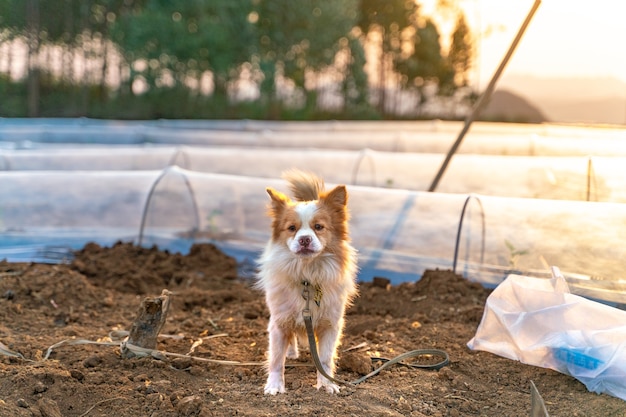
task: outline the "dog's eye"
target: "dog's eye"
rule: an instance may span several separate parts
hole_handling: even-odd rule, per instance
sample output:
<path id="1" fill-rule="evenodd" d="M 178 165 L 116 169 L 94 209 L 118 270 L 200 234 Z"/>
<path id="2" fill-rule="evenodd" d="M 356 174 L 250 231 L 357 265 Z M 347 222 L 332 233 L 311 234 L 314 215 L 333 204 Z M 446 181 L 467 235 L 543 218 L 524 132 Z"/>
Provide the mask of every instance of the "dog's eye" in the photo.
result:
<path id="1" fill-rule="evenodd" d="M 323 229 L 324 227 L 323 225 L 319 224 L 315 224 L 314 226 L 315 230 L 318 230 L 319 231 Z"/>
<path id="2" fill-rule="evenodd" d="M 288 228 L 289 231 L 294 232 L 296 231 L 296 226 L 294 225 L 290 225 Z"/>

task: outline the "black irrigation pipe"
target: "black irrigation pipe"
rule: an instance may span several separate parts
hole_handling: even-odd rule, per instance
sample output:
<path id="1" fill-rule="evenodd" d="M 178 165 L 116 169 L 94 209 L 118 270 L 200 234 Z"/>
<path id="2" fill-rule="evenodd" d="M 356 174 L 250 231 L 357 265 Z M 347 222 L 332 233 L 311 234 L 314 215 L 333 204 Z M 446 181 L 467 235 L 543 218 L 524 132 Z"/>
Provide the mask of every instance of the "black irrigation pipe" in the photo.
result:
<path id="1" fill-rule="evenodd" d="M 468 204 L 472 199 L 476 200 L 480 208 L 481 220 L 482 227 L 481 236 L 481 255 L 480 262 L 481 266 L 484 262 L 485 246 L 486 229 L 485 224 L 485 216 L 483 206 L 481 201 L 479 197 L 475 195 L 469 195 L 466 199 L 464 203 L 458 225 L 457 233 L 456 237 L 454 254 L 453 261 L 453 273 L 456 273 L 457 262 L 461 235 L 463 222 Z"/>
<path id="2" fill-rule="evenodd" d="M 360 167 L 364 159 L 368 158 L 372 167 L 373 172 L 374 182 L 373 186 L 376 186 L 376 168 L 375 163 L 372 159 L 369 149 L 364 149 L 360 151 L 356 161 L 353 168 L 351 181 L 352 185 L 357 185 L 357 177 L 360 170 Z"/>
<path id="3" fill-rule="evenodd" d="M 173 170 L 178 170 L 178 166 L 169 166 L 163 170 L 159 176 L 152 185 L 149 191 L 143 210 L 140 228 L 138 236 L 138 245 L 142 245 L 147 215 L 151 201 L 157 186 L 165 176 Z M 194 190 L 185 174 L 181 173 L 182 177 L 191 197 L 195 219 L 195 230 L 198 231 L 200 227 L 199 211 Z"/>
<path id="4" fill-rule="evenodd" d="M 175 165 L 180 167 L 182 165 L 176 162 L 178 161 L 180 155 L 183 163 L 182 168 L 191 170 L 191 163 L 188 155 L 184 148 L 183 149 L 179 148 L 175 150 L 177 151 L 172 155 L 168 164 L 169 166 L 173 166 Z"/>

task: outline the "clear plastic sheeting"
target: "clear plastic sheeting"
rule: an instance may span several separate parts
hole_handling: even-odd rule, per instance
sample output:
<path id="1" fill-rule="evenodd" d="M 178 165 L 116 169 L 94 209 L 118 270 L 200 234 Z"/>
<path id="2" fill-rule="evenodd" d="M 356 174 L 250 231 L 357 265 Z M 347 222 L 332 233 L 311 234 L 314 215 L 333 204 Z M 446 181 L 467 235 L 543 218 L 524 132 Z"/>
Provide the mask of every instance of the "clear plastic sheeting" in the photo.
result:
<path id="1" fill-rule="evenodd" d="M 81 144 L 99 143 L 108 144 L 137 144 L 146 142 L 141 134 L 142 128 L 142 122 L 126 121 L 116 121 L 88 119 L 10 119 L 0 119 L 0 146 L 6 148 L 28 148 L 42 144 L 68 143 Z"/>
<path id="2" fill-rule="evenodd" d="M 474 124 L 445 173 L 435 194 L 426 191 L 463 124 L 456 122 L 271 122 L 244 120 L 234 121 L 103 121 L 83 119 L 0 119 L 0 259 L 59 262 L 89 241 L 110 245 L 119 239 L 184 252 L 196 241 L 211 241 L 245 265 L 252 266 L 270 235 L 265 188 L 269 186 L 287 190 L 279 173 L 294 167 L 319 173 L 330 186 L 340 183 L 349 185 L 353 240 L 360 253 L 360 280 L 384 275 L 395 283 L 419 279 L 425 269 L 450 268 L 475 281 L 494 287 L 511 272 L 550 277 L 550 265 L 561 268 L 574 293 L 614 303 L 626 304 L 626 279 L 622 270 L 624 256 L 621 243 L 626 233 L 626 177 L 626 129 L 543 125 Z"/>
<path id="3" fill-rule="evenodd" d="M 542 277 L 550 277 L 550 265 L 561 268 L 576 294 L 622 303 L 626 302 L 626 277 L 623 266 L 624 252 L 620 242 L 626 231 L 626 205 L 610 203 L 592 203 L 550 200 L 471 196 L 466 200 L 468 204 L 459 238 L 458 252 L 459 266 L 465 276 L 489 276 L 488 271 L 498 271 L 504 269 L 513 272 Z M 478 238 L 482 233 L 485 237 L 483 241 Z M 493 283 L 500 283 L 499 277 Z"/>
<path id="4" fill-rule="evenodd" d="M 27 149 L 16 150 L 12 149 L 0 149 L 0 170 L 7 171 L 20 171 L 24 170 L 41 171 L 77 171 L 86 170 L 91 171 L 161 170 L 170 165 L 177 164 L 184 166 L 186 155 L 181 155 L 177 148 L 169 147 L 133 146 L 80 146 Z"/>
<path id="5" fill-rule="evenodd" d="M 379 151 L 399 152 L 446 153 L 462 128 L 461 122 L 424 121 L 406 122 L 293 122 L 235 121 L 171 121 L 167 120 L 149 121 L 106 121 L 86 119 L 0 119 L 0 148 L 24 148 L 63 143 L 86 144 L 167 144 L 209 146 L 267 147 L 276 148 L 312 148 L 358 150 L 367 148 Z M 538 125 L 520 125 L 485 123 L 478 122 L 473 124 L 457 153 L 490 154 L 494 155 L 569 156 L 626 156 L 626 128 L 593 128 L 544 124 Z"/>
<path id="6" fill-rule="evenodd" d="M 0 172 L 0 224 L 3 231 L 19 231 L 37 228 L 131 228 L 136 231 L 142 217 L 142 208 L 151 185 L 159 175 L 160 171 L 103 172 L 97 171 L 43 171 L 27 172 Z"/>
<path id="7" fill-rule="evenodd" d="M 262 148 L 142 146 L 96 147 L 17 150 L 0 150 L 0 170 L 159 170 L 174 165 L 196 171 L 269 178 L 278 178 L 284 170 L 296 167 L 318 173 L 330 182 L 421 191 L 427 190 L 444 158 L 443 154 L 397 153 L 375 151 L 368 149 L 359 151 L 307 149 Z M 446 193 L 473 193 L 493 196 L 614 202 L 626 202 L 626 157 L 590 157 L 506 156 L 461 154 L 454 157 L 437 190 Z"/>
<path id="8" fill-rule="evenodd" d="M 418 279 L 426 268 L 452 268 L 470 279 L 489 285 L 497 285 L 511 270 L 536 276 L 549 275 L 549 265 L 560 267 L 575 293 L 620 304 L 626 300 L 626 279 L 623 273 L 623 252 L 621 242 L 626 234 L 625 207 L 620 204 L 579 202 L 474 196 L 355 186 L 349 186 L 352 238 L 360 254 L 360 280 L 369 280 L 375 276 L 387 276 L 395 283 Z M 144 245 L 157 244 L 165 249 L 182 250 L 197 241 L 213 242 L 240 260 L 254 261 L 270 235 L 269 220 L 266 216 L 268 198 L 264 188 L 270 186 L 287 191 L 283 180 L 205 173 L 170 167 L 163 171 L 61 172 L 0 172 L 0 243 L 0 258 L 14 256 L 16 250 L 38 249 L 44 253 L 46 247 L 62 244 L 80 245 L 92 240 L 131 239 Z"/>
<path id="9" fill-rule="evenodd" d="M 151 186 L 160 175 L 160 171 L 103 172 L 99 171 L 18 171 L 20 172 L 0 172 L 0 259 L 6 258 L 11 261 L 29 261 L 52 262 L 69 258 L 71 249 L 78 249 L 90 240 L 109 245 L 118 240 L 135 240 L 141 222 L 142 210 Z"/>

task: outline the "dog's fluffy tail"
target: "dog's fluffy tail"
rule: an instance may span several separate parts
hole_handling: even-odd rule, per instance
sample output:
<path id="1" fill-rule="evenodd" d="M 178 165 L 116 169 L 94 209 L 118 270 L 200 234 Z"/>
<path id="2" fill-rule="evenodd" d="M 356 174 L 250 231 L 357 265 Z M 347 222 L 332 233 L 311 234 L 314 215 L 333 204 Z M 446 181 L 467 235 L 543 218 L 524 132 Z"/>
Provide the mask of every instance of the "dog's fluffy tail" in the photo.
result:
<path id="1" fill-rule="evenodd" d="M 303 201 L 310 201 L 317 200 L 324 192 L 325 188 L 324 181 L 319 177 L 313 173 L 292 169 L 283 173 L 282 177 L 289 183 L 291 192 L 296 200 Z"/>

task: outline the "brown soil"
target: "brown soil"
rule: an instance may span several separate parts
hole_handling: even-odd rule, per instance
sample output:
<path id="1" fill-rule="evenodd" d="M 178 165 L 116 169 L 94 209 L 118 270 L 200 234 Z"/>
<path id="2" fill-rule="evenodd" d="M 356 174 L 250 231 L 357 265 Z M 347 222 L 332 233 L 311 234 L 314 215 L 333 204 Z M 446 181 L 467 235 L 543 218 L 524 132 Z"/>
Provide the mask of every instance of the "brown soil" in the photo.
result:
<path id="1" fill-rule="evenodd" d="M 88 244 L 69 265 L 15 264 L 0 262 L 0 342 L 26 359 L 0 355 L 0 416 L 72 417 L 77 416 L 278 416 L 529 416 L 531 379 L 537 385 L 551 416 L 625 416 L 625 402 L 606 395 L 592 394 L 576 379 L 548 370 L 525 365 L 482 352 L 471 352 L 466 346 L 480 320 L 488 291 L 447 271 L 427 271 L 421 281 L 388 288 L 378 282 L 360 284 L 360 297 L 348 312 L 342 349 L 364 346 L 341 354 L 338 377 L 352 381 L 372 368 L 370 356 L 392 357 L 417 348 L 435 348 L 447 351 L 452 362 L 438 372 L 395 366 L 355 387 L 344 387 L 338 396 L 315 390 L 315 370 L 309 366 L 290 367 L 286 373 L 287 394 L 263 396 L 264 368 L 258 365 L 226 365 L 183 357 L 122 359 L 119 345 L 65 345 L 54 348 L 49 358 L 44 360 L 48 347 L 67 339 L 107 340 L 111 331 L 129 329 L 145 296 L 158 296 L 165 287 L 173 292 L 169 314 L 161 335 L 158 345 L 158 350 L 208 359 L 247 362 L 263 362 L 266 350 L 268 313 L 262 294 L 250 288 L 250 282 L 237 278 L 236 262 L 211 245 L 195 245 L 188 257 L 119 243 L 110 249 Z M 310 362 L 309 353 L 304 353 L 300 365 Z"/>

